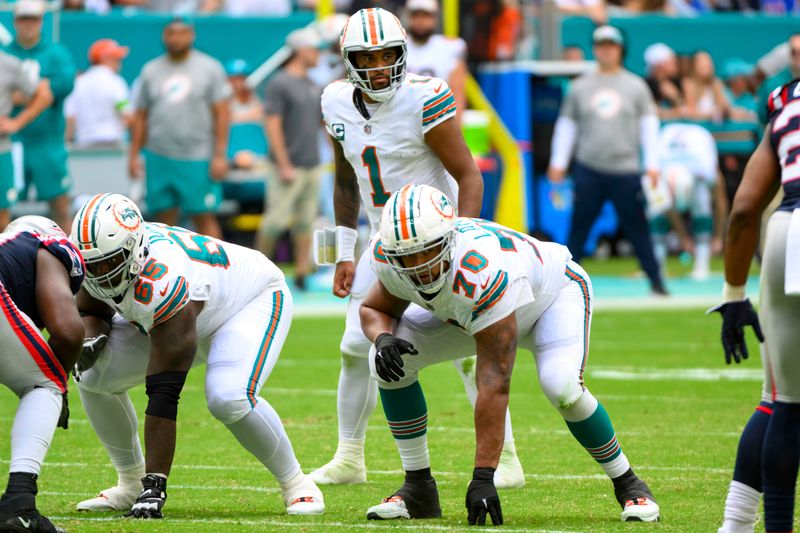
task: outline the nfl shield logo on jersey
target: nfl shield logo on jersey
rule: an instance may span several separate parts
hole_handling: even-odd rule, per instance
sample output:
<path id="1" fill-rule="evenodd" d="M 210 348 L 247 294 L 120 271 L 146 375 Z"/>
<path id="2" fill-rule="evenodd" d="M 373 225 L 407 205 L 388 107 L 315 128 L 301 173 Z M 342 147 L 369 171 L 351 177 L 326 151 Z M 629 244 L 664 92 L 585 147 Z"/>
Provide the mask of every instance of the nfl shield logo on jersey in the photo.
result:
<path id="1" fill-rule="evenodd" d="M 371 134 L 372 128 L 371 124 L 367 124 L 364 126 L 364 130 L 365 134 Z"/>

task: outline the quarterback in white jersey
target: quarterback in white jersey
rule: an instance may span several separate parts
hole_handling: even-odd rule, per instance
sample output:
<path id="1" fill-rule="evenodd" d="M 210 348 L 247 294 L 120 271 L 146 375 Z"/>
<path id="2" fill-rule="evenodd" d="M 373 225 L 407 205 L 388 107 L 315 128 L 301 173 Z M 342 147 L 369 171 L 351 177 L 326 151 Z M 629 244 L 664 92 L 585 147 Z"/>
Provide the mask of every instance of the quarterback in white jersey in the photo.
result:
<path id="1" fill-rule="evenodd" d="M 339 444 L 334 459 L 310 474 L 317 483 L 363 483 L 366 479 L 364 444 L 368 420 L 377 403 L 377 385 L 370 377 L 367 359 L 370 343 L 363 335 L 358 313 L 361 301 L 376 279 L 369 267 L 369 253 L 363 254 L 356 269 L 354 252 L 359 203 L 364 204 L 373 234 L 377 232 L 381 213 L 392 192 L 410 182 L 428 184 L 443 190 L 466 216 L 479 216 L 484 184 L 456 122 L 456 103 L 449 85 L 441 79 L 406 75 L 406 34 L 398 19 L 387 11 L 378 8 L 361 10 L 349 18 L 341 37 L 341 50 L 349 79 L 330 84 L 323 93 L 321 101 L 325 125 L 333 140 L 335 159 L 334 204 L 337 248 L 333 292 L 338 297 L 350 297 L 345 331 L 340 347 L 342 362 L 338 391 Z M 509 424 L 503 466 L 498 473 L 498 485 L 504 487 L 524 486 L 524 476 L 515 453 Z M 457 363 L 456 367 L 464 382 L 470 399 L 474 399 L 476 392 L 471 366 Z"/>
<path id="2" fill-rule="evenodd" d="M 189 368 L 206 362 L 205 390 L 209 411 L 279 480 L 288 514 L 318 514 L 324 511 L 323 497 L 312 480 L 303 474 L 276 411 L 258 394 L 276 362 L 292 321 L 292 299 L 281 271 L 261 253 L 180 228 L 144 222 L 136 204 L 120 194 L 100 194 L 91 198 L 76 215 L 71 238 L 86 262 L 86 281 L 77 299 L 88 336 L 77 367 L 81 399 L 90 422 L 109 454 L 119 476 L 118 485 L 78 504 L 79 511 L 127 510 L 135 518 L 159 518 L 166 498 L 166 483 L 173 459 L 178 402 Z M 146 458 L 142 453 L 137 432 L 137 417 L 126 391 L 144 382 L 148 399 L 145 424 Z"/>
<path id="3" fill-rule="evenodd" d="M 566 246 L 542 242 L 489 221 L 457 217 L 453 206 L 444 193 L 424 185 L 407 185 L 392 196 L 383 214 L 379 235 L 373 239 L 371 263 L 379 279 L 361 306 L 361 318 L 365 334 L 374 343 L 370 359 L 372 373 L 379 382 L 382 404 L 406 472 L 405 485 L 368 511 L 369 518 L 423 518 L 440 515 L 436 485 L 430 472 L 426 432 L 428 413 L 417 373 L 426 366 L 477 352 L 478 397 L 475 408 L 477 446 L 475 468 L 466 498 L 469 524 L 483 524 L 488 513 L 496 526 L 504 522 L 493 478 L 501 451 L 504 419 L 502 413 L 507 406 L 512 369 L 518 346 L 534 353 L 540 385 L 546 397 L 564 418 L 571 433 L 611 478 L 624 520 L 656 521 L 660 512 L 647 485 L 635 475 L 617 439 L 608 414 L 587 389 L 582 376 L 587 361 L 593 292 L 587 274 L 573 261 Z"/>

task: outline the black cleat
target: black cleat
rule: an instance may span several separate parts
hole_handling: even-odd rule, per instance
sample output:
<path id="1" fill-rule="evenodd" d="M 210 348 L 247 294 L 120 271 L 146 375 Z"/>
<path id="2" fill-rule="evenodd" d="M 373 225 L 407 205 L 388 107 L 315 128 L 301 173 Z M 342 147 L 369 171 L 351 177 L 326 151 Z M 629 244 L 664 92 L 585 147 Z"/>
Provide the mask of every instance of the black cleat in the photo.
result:
<path id="1" fill-rule="evenodd" d="M 370 508 L 367 513 L 367 519 L 372 520 L 385 520 L 402 518 L 411 519 L 439 518 L 442 516 L 438 492 L 435 480 L 431 477 L 427 480 L 412 480 L 406 479 L 402 487 L 391 496 L 385 499 L 379 504 Z"/>
<path id="2" fill-rule="evenodd" d="M 65 533 L 63 529 L 54 525 L 49 519 L 41 515 L 37 509 L 31 510 L 22 510 L 11 513 L 0 518 L 0 532 L 57 533 Z"/>
<path id="3" fill-rule="evenodd" d="M 615 496 L 622 509 L 621 517 L 622 521 L 637 521 L 652 522 L 659 521 L 660 509 L 653 496 L 647 484 L 636 475 L 631 468 L 626 473 L 619 477 L 612 480 L 614 485 Z"/>

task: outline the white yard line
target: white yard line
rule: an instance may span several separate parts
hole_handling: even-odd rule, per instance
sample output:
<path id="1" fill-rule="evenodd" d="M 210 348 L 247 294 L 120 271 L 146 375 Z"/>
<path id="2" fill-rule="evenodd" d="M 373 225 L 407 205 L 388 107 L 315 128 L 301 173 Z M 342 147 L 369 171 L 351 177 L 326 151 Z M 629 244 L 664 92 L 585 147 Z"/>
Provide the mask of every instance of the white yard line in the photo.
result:
<path id="1" fill-rule="evenodd" d="M 207 524 L 255 526 L 266 526 L 300 528 L 345 528 L 363 530 L 392 530 L 405 529 L 418 531 L 422 530 L 435 531 L 462 531 L 474 533 L 475 527 L 431 524 L 427 522 L 423 524 L 392 522 L 394 523 L 365 522 L 361 523 L 325 522 L 318 522 L 311 520 L 303 522 L 297 520 L 293 521 L 284 521 L 272 519 L 256 520 L 232 518 L 228 519 L 224 518 L 195 519 L 189 518 L 171 518 L 168 514 L 163 523 L 172 524 L 195 524 L 202 525 Z M 54 521 L 105 522 L 116 522 L 124 519 L 112 517 L 91 517 L 51 516 L 50 519 Z M 510 528 L 503 526 L 502 533 L 579 533 L 574 531 L 527 528 Z"/>

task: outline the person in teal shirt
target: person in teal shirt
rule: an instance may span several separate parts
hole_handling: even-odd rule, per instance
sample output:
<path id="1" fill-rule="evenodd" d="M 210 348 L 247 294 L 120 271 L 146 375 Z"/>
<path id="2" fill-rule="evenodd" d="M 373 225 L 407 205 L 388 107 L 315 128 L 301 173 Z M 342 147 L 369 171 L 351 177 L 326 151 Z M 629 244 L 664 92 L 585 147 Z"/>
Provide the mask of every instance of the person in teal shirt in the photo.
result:
<path id="1" fill-rule="evenodd" d="M 48 41 L 42 37 L 43 18 L 46 7 L 42 0 L 20 0 L 14 4 L 14 26 L 16 33 L 15 40 L 8 48 L 9 53 L 23 60 L 34 60 L 39 64 L 41 78 L 48 80 L 53 96 L 53 103 L 37 118 L 18 133 L 14 139 L 22 142 L 24 151 L 24 171 L 26 190 L 31 184 L 35 186 L 38 200 L 50 202 L 51 216 L 65 231 L 69 231 L 71 223 L 69 194 L 72 184 L 67 168 L 67 154 L 64 137 L 65 121 L 63 110 L 64 101 L 72 90 L 76 73 L 74 61 L 67 49 L 60 44 Z M 14 100 L 18 110 L 22 109 L 26 99 L 18 94 Z"/>
<path id="2" fill-rule="evenodd" d="M 722 75 L 725 84 L 724 91 L 731 105 L 730 118 L 739 121 L 753 121 L 757 120 L 758 112 L 758 102 L 754 94 L 751 92 L 749 78 L 754 66 L 738 58 L 730 58 L 723 64 Z"/>

